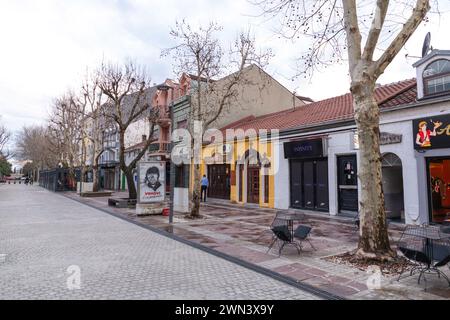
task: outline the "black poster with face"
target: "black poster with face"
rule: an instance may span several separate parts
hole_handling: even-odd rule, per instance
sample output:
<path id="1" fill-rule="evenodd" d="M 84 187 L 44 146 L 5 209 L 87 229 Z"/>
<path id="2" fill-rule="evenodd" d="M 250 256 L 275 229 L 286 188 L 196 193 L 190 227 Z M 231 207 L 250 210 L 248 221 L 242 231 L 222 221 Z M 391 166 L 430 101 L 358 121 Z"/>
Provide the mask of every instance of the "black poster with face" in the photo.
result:
<path id="1" fill-rule="evenodd" d="M 419 151 L 426 150 L 444 148 L 450 148 L 450 114 L 447 115 L 421 118 L 413 121 L 413 126 L 414 148 Z"/>
<path id="2" fill-rule="evenodd" d="M 314 140 L 296 141 L 284 143 L 284 153 L 286 159 L 291 158 L 308 158 L 323 157 L 323 146 L 322 139 L 318 139 Z"/>

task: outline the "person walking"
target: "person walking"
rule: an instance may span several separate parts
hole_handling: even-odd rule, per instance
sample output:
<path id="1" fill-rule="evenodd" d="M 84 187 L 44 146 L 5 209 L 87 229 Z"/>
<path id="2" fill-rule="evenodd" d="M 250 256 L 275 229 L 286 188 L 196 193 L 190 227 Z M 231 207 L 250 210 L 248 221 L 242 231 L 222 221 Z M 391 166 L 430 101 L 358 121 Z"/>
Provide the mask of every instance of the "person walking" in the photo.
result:
<path id="1" fill-rule="evenodd" d="M 207 196 L 207 191 L 209 184 L 209 182 L 206 176 L 207 175 L 203 175 L 203 178 L 201 180 L 201 201 L 206 202 Z"/>

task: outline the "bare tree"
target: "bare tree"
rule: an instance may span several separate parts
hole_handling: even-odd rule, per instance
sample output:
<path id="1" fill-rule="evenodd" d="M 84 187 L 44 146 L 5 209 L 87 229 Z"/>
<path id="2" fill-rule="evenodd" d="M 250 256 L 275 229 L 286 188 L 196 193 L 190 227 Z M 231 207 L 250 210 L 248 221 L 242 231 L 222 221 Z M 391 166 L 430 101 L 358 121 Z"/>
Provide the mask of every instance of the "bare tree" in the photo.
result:
<path id="1" fill-rule="evenodd" d="M 195 91 L 192 96 L 188 126 L 192 138 L 191 147 L 195 157 L 199 157 L 201 153 L 201 138 L 206 130 L 215 122 L 233 105 L 239 93 L 239 87 L 250 80 L 244 76 L 245 69 L 252 64 L 256 64 L 262 67 L 266 65 L 271 55 L 270 51 L 257 54 L 254 41 L 249 32 L 242 32 L 225 56 L 224 48 L 217 37 L 217 33 L 221 31 L 222 27 L 215 23 L 211 23 L 206 27 L 201 27 L 196 31 L 184 20 L 176 23 L 175 27 L 171 30 L 170 35 L 177 41 L 177 45 L 163 51 L 162 56 L 172 55 L 176 64 L 175 71 L 176 75 L 189 74 L 195 86 Z M 190 204 L 190 217 L 195 218 L 199 217 L 201 186 L 200 187 L 201 175 L 200 160 L 193 160 L 193 172 L 194 184 Z M 216 80 L 227 74 L 220 82 Z"/>
<path id="2" fill-rule="evenodd" d="M 105 147 L 103 141 L 103 136 L 105 131 L 110 125 L 109 118 L 103 117 L 104 97 L 103 93 L 99 86 L 97 74 L 91 76 L 87 75 L 81 89 L 83 95 L 86 102 L 86 108 L 85 113 L 83 116 L 83 122 L 82 126 L 83 130 L 83 141 L 89 140 L 86 152 L 92 169 L 93 179 L 93 191 L 95 192 L 99 190 L 99 162 L 101 155 L 105 152 Z"/>
<path id="3" fill-rule="evenodd" d="M 154 137 L 155 127 L 159 118 L 159 113 L 157 108 L 152 108 L 151 104 L 152 92 L 150 85 L 150 80 L 146 71 L 132 62 L 128 62 L 123 65 L 102 64 L 97 72 L 98 86 L 102 92 L 108 99 L 104 107 L 103 116 L 115 124 L 117 130 L 119 135 L 119 156 L 120 168 L 126 176 L 129 194 L 129 199 L 137 199 L 137 192 L 134 182 L 133 171 L 136 167 L 137 163 L 145 154 L 150 144 L 157 139 Z M 125 158 L 125 135 L 127 130 L 132 123 L 141 119 L 145 119 L 149 124 L 149 133 L 141 150 L 135 158 L 127 165 Z"/>
<path id="4" fill-rule="evenodd" d="M 381 164 L 379 118 L 379 109 L 374 93 L 376 82 L 400 51 L 421 23 L 425 20 L 430 8 L 430 0 L 395 1 L 383 0 L 358 2 L 354 0 L 320 0 L 316 1 L 300 0 L 293 1 L 283 0 L 263 0 L 254 2 L 262 8 L 264 14 L 274 17 L 281 17 L 280 33 L 289 38 L 306 38 L 310 40 L 309 49 L 301 58 L 304 63 L 303 71 L 312 72 L 321 66 L 347 59 L 351 81 L 350 89 L 353 99 L 355 118 L 359 137 L 360 151 L 359 181 L 361 186 L 360 211 L 360 236 L 357 257 L 384 260 L 394 257 L 395 253 L 390 246 L 387 228 L 381 177 Z"/>
<path id="5" fill-rule="evenodd" d="M 86 103 L 86 99 L 81 99 L 74 93 L 70 91 L 59 98 L 55 99 L 50 117 L 48 126 L 49 130 L 50 139 L 55 151 L 60 153 L 60 160 L 63 165 L 68 168 L 70 176 L 73 182 L 75 178 L 75 169 L 85 164 L 85 141 L 83 138 L 84 129 L 82 124 L 83 114 L 85 114 Z"/>
<path id="6" fill-rule="evenodd" d="M 9 142 L 11 137 L 11 133 L 8 130 L 4 125 L 0 124 L 0 157 L 4 158 L 5 160 L 12 156 L 12 155 L 9 150 L 6 149 L 7 145 Z"/>
<path id="7" fill-rule="evenodd" d="M 15 155 L 20 160 L 32 160 L 33 167 L 36 172 L 33 176 L 37 180 L 39 175 L 39 170 L 56 167 L 60 160 L 60 151 L 54 149 L 54 145 L 51 141 L 51 138 L 46 127 L 42 126 L 26 126 L 19 131 L 15 139 L 16 145 Z"/>

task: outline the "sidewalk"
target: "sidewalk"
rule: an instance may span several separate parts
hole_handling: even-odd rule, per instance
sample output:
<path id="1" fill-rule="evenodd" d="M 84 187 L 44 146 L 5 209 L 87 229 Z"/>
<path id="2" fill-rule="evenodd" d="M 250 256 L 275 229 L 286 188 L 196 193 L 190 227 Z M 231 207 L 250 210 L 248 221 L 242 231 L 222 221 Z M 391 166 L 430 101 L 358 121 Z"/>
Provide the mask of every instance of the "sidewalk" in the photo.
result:
<path id="1" fill-rule="evenodd" d="M 104 210 L 125 216 L 129 219 L 168 231 L 186 239 L 238 258 L 296 280 L 336 295 L 351 299 L 450 299 L 450 289 L 445 280 L 433 275 L 427 275 L 427 291 L 424 290 L 424 282 L 418 285 L 417 280 L 418 276 L 406 277 L 397 282 L 397 275 L 382 275 L 381 280 L 381 289 L 369 290 L 367 284 L 369 273 L 350 266 L 333 263 L 325 258 L 350 251 L 356 248 L 358 239 L 357 230 L 350 219 L 339 217 L 334 218 L 325 214 L 307 213 L 307 224 L 313 226 L 312 241 L 317 251 L 313 251 L 306 242 L 300 256 L 292 246 L 286 246 L 280 258 L 276 249 L 266 253 L 272 234 L 267 231 L 276 210 L 253 208 L 247 208 L 221 201 L 211 201 L 207 204 L 202 204 L 201 213 L 205 218 L 201 220 L 187 220 L 180 214 L 175 214 L 173 228 L 168 223 L 168 217 L 158 216 L 136 217 L 134 210 L 108 207 L 106 198 L 81 198 L 74 193 L 66 193 L 67 196 Z M 390 238 L 394 243 L 399 237 L 403 226 L 394 224 L 390 228 Z M 450 276 L 449 268 L 441 268 L 446 274 Z M 124 197 L 124 194 L 118 193 L 114 197 Z"/>

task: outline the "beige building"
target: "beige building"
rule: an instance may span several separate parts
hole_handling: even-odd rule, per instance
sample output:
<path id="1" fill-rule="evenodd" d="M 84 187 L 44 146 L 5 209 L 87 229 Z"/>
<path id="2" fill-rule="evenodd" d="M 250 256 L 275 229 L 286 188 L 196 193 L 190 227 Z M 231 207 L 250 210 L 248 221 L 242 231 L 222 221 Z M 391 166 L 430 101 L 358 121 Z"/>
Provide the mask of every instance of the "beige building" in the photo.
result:
<path id="1" fill-rule="evenodd" d="M 242 78 L 233 89 L 233 95 L 226 103 L 219 117 L 208 128 L 222 129 L 246 117 L 250 119 L 264 115 L 291 109 L 305 104 L 305 102 L 256 65 L 251 65 L 244 69 Z M 174 119 L 174 129 L 189 127 L 192 123 L 188 120 L 193 119 L 192 115 L 196 102 L 196 90 L 199 81 L 196 77 L 185 74 L 181 77 L 179 86 L 175 89 L 179 98 L 173 101 Z M 210 183 L 209 196 L 217 198 L 229 199 L 233 183 L 230 179 L 232 169 L 229 164 L 203 164 L 202 171 L 209 177 Z M 189 165 L 176 167 L 175 175 L 174 198 L 174 206 L 176 211 L 185 212 L 189 211 L 190 192 L 193 188 L 192 169 Z M 203 87 L 209 86 L 202 105 L 207 107 L 205 113 L 202 118 L 211 119 L 220 107 L 219 102 L 221 97 L 235 74 L 232 74 L 216 81 L 208 81 L 204 79 L 200 79 Z"/>

